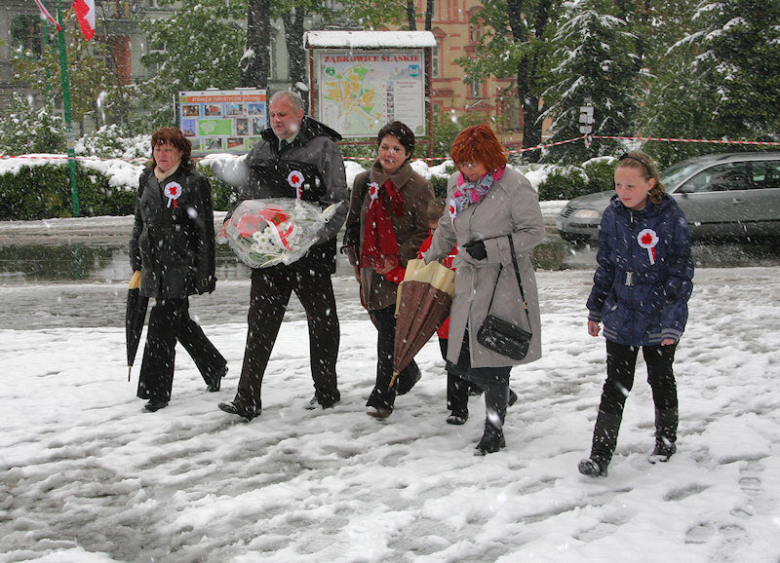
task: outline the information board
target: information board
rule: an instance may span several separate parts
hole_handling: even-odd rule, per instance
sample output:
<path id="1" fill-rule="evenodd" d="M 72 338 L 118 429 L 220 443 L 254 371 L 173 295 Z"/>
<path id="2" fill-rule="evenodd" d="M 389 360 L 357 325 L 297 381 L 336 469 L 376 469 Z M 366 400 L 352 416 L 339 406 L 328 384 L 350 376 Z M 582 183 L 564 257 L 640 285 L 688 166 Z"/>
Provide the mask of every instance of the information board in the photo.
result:
<path id="1" fill-rule="evenodd" d="M 425 134 L 425 69 L 423 49 L 357 51 L 345 49 L 316 49 L 315 56 L 318 95 L 317 99 L 318 119 L 337 131 L 344 137 L 374 137 L 385 124 L 396 120 L 404 122 L 418 137 Z"/>
<path id="2" fill-rule="evenodd" d="M 231 152 L 244 152 L 249 150 L 259 141 L 261 131 L 267 127 L 267 108 L 266 91 L 258 89 L 220 90 L 178 92 L 178 105 L 179 127 L 192 143 L 192 151 L 200 153 Z"/>

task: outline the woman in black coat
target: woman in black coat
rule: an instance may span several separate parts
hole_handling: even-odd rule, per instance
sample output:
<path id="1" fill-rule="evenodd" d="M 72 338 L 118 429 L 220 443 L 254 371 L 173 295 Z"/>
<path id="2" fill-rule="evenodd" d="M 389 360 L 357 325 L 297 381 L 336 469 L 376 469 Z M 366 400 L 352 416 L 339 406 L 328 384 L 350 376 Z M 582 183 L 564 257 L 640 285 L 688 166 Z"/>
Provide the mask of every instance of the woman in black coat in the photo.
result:
<path id="1" fill-rule="evenodd" d="M 145 409 L 152 412 L 166 407 L 171 397 L 176 341 L 180 342 L 191 356 L 211 391 L 219 391 L 222 377 L 227 373 L 226 360 L 207 338 L 198 324 L 190 318 L 188 296 L 213 291 L 215 286 L 215 242 L 210 183 L 190 163 L 191 143 L 178 128 L 165 127 L 152 135 L 152 163 L 141 173 L 136 203 L 135 220 L 130 246 L 130 258 L 135 283 L 140 277 L 140 294 L 156 300 L 150 315 L 137 394 L 138 398 L 149 399 Z"/>

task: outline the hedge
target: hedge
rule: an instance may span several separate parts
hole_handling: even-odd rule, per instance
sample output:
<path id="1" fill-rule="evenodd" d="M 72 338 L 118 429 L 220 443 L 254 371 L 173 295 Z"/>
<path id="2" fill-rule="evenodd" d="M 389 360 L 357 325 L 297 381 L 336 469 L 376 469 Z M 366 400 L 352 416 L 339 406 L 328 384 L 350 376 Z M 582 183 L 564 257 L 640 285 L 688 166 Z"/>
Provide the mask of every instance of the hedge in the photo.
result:
<path id="1" fill-rule="evenodd" d="M 24 166 L 14 173 L 10 172 L 0 175 L 0 220 L 30 220 L 68 217 L 72 217 L 71 195 L 68 165 L 42 165 Z M 119 215 L 128 215 L 134 212 L 135 190 L 109 186 L 109 177 L 87 168 L 77 161 L 77 175 L 76 180 L 79 192 L 80 211 L 82 216 Z"/>
<path id="2" fill-rule="evenodd" d="M 614 159 L 609 158 L 605 159 L 601 158 L 586 162 L 582 167 L 574 166 L 555 168 L 540 184 L 538 190 L 540 201 L 569 200 L 583 195 L 611 190 L 614 186 L 614 174 L 615 164 Z"/>
<path id="3" fill-rule="evenodd" d="M 17 172 L 0 174 L 0 220 L 33 220 L 72 217 L 71 195 L 68 165 L 47 163 L 43 165 L 22 166 Z M 130 186 L 111 186 L 109 177 L 92 169 L 87 168 L 77 161 L 77 181 L 81 216 L 115 216 L 132 215 L 134 211 L 137 182 Z M 198 169 L 211 181 L 214 210 L 222 210 L 232 208 L 237 201 L 237 190 L 214 177 L 210 167 L 204 166 Z"/>

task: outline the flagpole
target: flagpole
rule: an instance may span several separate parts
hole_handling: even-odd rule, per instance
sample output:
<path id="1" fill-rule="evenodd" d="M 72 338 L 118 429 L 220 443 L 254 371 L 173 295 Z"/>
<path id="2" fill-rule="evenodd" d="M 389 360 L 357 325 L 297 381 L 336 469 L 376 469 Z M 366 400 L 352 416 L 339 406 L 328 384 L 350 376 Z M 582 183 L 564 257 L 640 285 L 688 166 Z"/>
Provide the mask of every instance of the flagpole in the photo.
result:
<path id="1" fill-rule="evenodd" d="M 80 208 L 78 187 L 76 182 L 77 168 L 75 156 L 73 130 L 72 127 L 72 115 L 69 82 L 67 56 L 65 34 L 62 15 L 61 0 L 57 0 L 57 15 L 59 26 L 58 36 L 59 38 L 60 60 L 61 75 L 63 92 L 63 100 L 65 124 L 65 133 L 67 146 L 68 164 L 71 193 L 72 213 L 74 217 L 80 217 Z"/>

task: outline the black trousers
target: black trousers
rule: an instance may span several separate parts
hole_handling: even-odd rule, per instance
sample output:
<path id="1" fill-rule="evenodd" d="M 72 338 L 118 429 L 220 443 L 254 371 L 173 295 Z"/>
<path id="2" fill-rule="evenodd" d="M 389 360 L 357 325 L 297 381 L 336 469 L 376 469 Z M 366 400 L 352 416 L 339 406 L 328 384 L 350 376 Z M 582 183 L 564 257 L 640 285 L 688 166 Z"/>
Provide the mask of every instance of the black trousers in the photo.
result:
<path id="1" fill-rule="evenodd" d="M 223 376 L 226 366 L 226 361 L 206 336 L 200 326 L 190 318 L 188 298 L 182 299 L 158 299 L 150 312 L 147 334 L 137 392 L 137 397 L 157 402 L 166 402 L 170 400 L 172 392 L 176 342 L 181 343 L 196 365 L 206 383 L 210 385 Z"/>
<path id="2" fill-rule="evenodd" d="M 446 393 L 447 409 L 456 413 L 468 413 L 468 402 L 472 387 L 476 387 L 475 385 L 457 375 L 450 369 L 446 369 L 447 379 Z M 446 363 L 448 345 L 448 339 L 439 337 L 439 344 L 442 356 Z"/>
<path id="3" fill-rule="evenodd" d="M 399 374 L 396 382 L 390 387 L 393 374 L 395 331 L 396 333 L 395 305 L 384 309 L 376 310 L 370 312 L 378 331 L 377 340 L 377 365 L 376 382 L 367 402 L 367 406 L 377 408 L 392 409 L 397 394 L 403 394 L 409 391 L 415 384 L 420 370 L 413 359 Z"/>
<path id="4" fill-rule="evenodd" d="M 498 428 L 502 428 L 507 408 L 509 396 L 509 380 L 512 366 L 475 368 L 471 366 L 470 359 L 469 328 L 467 325 L 459 355 L 457 365 L 447 361 L 447 371 L 465 380 L 467 384 L 476 385 L 484 391 L 486 410 L 486 423 Z"/>
<path id="5" fill-rule="evenodd" d="M 621 345 L 607 340 L 607 379 L 603 387 L 599 410 L 609 414 L 622 416 L 625 402 L 633 386 L 637 359 L 640 346 Z M 678 407 L 678 401 L 675 377 L 673 370 L 673 362 L 677 344 L 666 346 L 641 346 L 647 368 L 648 378 L 656 409 L 662 411 Z"/>
<path id="6" fill-rule="evenodd" d="M 257 412 L 262 408 L 261 391 L 263 377 L 292 293 L 294 291 L 305 310 L 307 316 L 310 348 L 310 361 L 316 396 L 320 404 L 329 406 L 341 399 L 337 385 L 336 365 L 339 345 L 340 331 L 335 298 L 330 273 L 301 267 L 281 266 L 252 270 L 250 301 L 248 316 L 248 332 L 241 375 L 234 403 L 244 411 Z"/>

